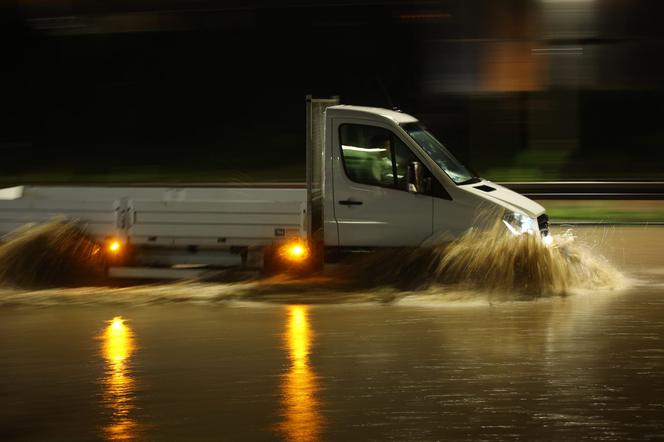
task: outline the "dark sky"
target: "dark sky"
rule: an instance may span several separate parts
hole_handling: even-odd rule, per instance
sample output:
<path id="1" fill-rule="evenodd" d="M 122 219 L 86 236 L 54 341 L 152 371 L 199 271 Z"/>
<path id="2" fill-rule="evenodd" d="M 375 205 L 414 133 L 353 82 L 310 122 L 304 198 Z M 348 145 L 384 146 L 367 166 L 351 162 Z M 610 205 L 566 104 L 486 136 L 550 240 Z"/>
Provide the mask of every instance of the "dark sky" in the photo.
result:
<path id="1" fill-rule="evenodd" d="M 414 55 L 409 30 L 392 22 L 389 9 L 364 7 L 347 14 L 335 8 L 287 8 L 214 12 L 177 13 L 178 24 L 158 13 L 112 18 L 117 22 L 108 30 L 108 23 L 97 26 L 95 32 L 49 21 L 50 30 L 39 30 L 46 20 L 15 20 L 9 36 L 16 43 L 7 57 L 10 69 L 4 83 L 10 96 L 2 138 L 41 152 L 39 162 L 68 161 L 73 152 L 92 161 L 103 150 L 132 155 L 134 161 L 150 163 L 154 155 L 177 158 L 185 148 L 188 154 L 214 161 L 234 161 L 233 151 L 260 148 L 263 159 L 291 161 L 297 151 L 290 146 L 304 139 L 303 102 L 306 93 L 322 96 L 341 94 L 363 104 L 390 106 L 392 92 L 406 98 L 414 93 L 408 83 L 415 69 L 398 69 L 400 63 L 410 64 Z M 112 32 L 127 23 L 143 32 Z M 104 20 L 84 17 L 83 22 Z"/>
<path id="2" fill-rule="evenodd" d="M 553 37 L 545 35 L 540 2 L 527 0 L 407 2 L 363 1 L 291 2 L 273 6 L 273 2 L 165 1 L 61 1 L 31 0 L 4 4 L 2 34 L 4 67 L 2 75 L 3 100 L 0 136 L 1 170 L 10 173 L 59 167 L 103 173 L 116 167 L 143 165 L 154 167 L 240 167 L 249 161 L 265 166 L 297 163 L 302 155 L 304 135 L 304 95 L 327 96 L 340 95 L 343 103 L 397 107 L 420 116 L 462 157 L 481 162 L 488 145 L 473 146 L 473 140 L 496 140 L 492 150 L 505 149 L 510 155 L 536 142 L 527 133 L 535 115 L 531 97 L 558 103 L 550 91 L 570 89 L 580 95 L 573 118 L 582 121 L 574 135 L 586 151 L 592 151 L 595 138 L 630 140 L 649 149 L 660 144 L 661 126 L 653 117 L 662 107 L 651 98 L 662 91 L 662 33 L 655 2 L 605 0 L 592 21 L 593 32 Z M 486 53 L 504 44 L 582 46 L 593 58 L 593 80 L 580 85 L 537 83 L 534 90 L 488 90 L 483 76 L 487 70 Z M 624 122 L 614 135 L 603 137 L 596 134 L 604 129 L 593 115 L 596 106 L 615 110 L 605 117 Z M 435 89 L 436 80 L 449 77 L 466 85 L 463 90 Z M 485 115 L 515 115 L 493 120 L 507 123 L 486 125 Z M 507 77 L 519 76 L 521 71 L 508 72 Z"/>

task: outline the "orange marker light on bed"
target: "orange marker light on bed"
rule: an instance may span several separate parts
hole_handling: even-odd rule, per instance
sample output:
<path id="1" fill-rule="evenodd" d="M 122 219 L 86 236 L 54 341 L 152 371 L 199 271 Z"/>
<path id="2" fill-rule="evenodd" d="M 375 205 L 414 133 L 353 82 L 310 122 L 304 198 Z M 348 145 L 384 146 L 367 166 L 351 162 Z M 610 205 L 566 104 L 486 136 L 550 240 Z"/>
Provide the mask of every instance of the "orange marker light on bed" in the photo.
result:
<path id="1" fill-rule="evenodd" d="M 307 246 L 303 241 L 299 240 L 295 240 L 287 243 L 280 247 L 280 253 L 281 257 L 289 261 L 296 263 L 302 262 L 306 260 L 309 254 L 309 250 Z"/>
<path id="2" fill-rule="evenodd" d="M 115 240 L 108 243 L 108 247 L 107 248 L 110 253 L 115 254 L 119 253 L 121 250 L 121 244 L 119 241 Z"/>

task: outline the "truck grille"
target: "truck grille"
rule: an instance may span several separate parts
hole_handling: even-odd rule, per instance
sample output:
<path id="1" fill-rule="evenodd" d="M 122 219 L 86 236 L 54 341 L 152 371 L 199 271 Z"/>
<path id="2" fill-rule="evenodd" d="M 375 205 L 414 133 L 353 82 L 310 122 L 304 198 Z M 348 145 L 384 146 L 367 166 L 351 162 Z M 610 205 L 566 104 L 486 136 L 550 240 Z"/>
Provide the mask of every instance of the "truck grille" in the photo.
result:
<path id="1" fill-rule="evenodd" d="M 539 229 L 542 236 L 547 236 L 549 233 L 549 219 L 548 215 L 545 213 L 541 215 L 537 218 L 537 220 Z"/>

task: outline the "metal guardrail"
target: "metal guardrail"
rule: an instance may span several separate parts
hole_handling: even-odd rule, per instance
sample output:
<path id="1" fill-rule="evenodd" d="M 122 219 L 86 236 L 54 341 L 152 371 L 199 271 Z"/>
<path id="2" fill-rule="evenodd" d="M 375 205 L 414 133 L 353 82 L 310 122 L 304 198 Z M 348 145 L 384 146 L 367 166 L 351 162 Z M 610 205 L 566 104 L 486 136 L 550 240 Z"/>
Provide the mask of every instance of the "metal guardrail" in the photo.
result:
<path id="1" fill-rule="evenodd" d="M 542 200 L 549 199 L 582 199 L 595 200 L 599 199 L 620 200 L 664 200 L 664 182 L 654 181 L 595 181 L 591 182 L 581 181 L 563 181 L 559 182 L 505 182 L 500 184 L 530 198 Z"/>

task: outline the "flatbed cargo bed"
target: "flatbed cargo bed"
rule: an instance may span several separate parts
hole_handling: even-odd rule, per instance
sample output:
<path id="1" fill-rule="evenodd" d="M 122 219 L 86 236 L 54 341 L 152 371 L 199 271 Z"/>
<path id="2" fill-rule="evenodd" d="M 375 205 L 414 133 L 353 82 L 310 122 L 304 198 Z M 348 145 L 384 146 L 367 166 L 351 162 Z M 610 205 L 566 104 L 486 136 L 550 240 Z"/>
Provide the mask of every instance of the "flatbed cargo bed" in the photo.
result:
<path id="1" fill-rule="evenodd" d="M 294 236 L 306 239 L 306 192 L 305 188 L 261 187 L 220 187 L 76 186 L 21 186 L 0 190 L 0 235 L 4 235 L 29 222 L 46 222 L 57 217 L 78 220 L 92 236 L 101 241 L 109 237 L 117 237 L 135 246 L 146 245 L 161 247 L 214 248 L 263 246 L 282 239 Z"/>

